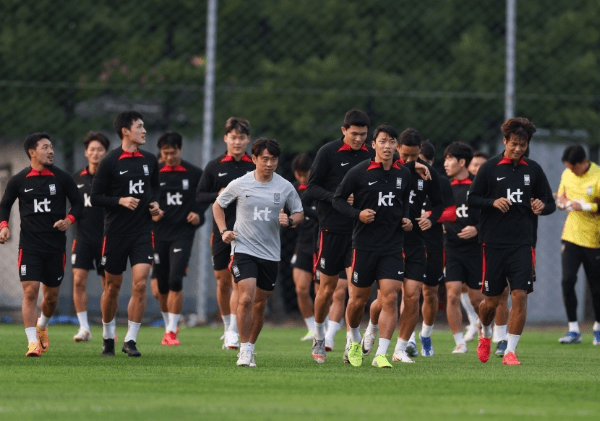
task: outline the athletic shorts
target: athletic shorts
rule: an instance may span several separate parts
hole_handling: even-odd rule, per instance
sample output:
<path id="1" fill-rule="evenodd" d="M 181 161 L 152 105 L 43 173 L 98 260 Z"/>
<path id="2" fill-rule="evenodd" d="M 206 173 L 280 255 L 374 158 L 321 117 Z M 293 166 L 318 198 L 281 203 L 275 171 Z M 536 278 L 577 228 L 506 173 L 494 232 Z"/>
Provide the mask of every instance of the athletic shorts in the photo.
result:
<path id="1" fill-rule="evenodd" d="M 501 294 L 507 286 L 507 281 L 510 286 L 511 290 L 525 290 L 529 293 L 533 292 L 533 272 L 535 265 L 535 251 L 530 245 L 515 246 L 508 248 L 492 248 L 484 244 L 482 248 L 482 293 L 487 296 L 497 296 Z"/>
<path id="2" fill-rule="evenodd" d="M 295 251 L 297 252 L 292 256 L 291 263 L 292 267 L 311 273 L 313 273 L 313 254 L 311 254 L 299 251 Z"/>
<path id="3" fill-rule="evenodd" d="M 189 261 L 193 245 L 193 238 L 187 238 L 170 241 L 157 241 L 155 244 L 154 257 L 154 261 L 152 277 L 158 279 L 158 286 L 160 294 L 166 294 L 170 291 L 178 292 L 182 290 L 182 285 L 183 277 L 187 274 Z"/>
<path id="4" fill-rule="evenodd" d="M 71 264 L 73 268 L 81 269 L 89 271 L 95 268 L 99 276 L 104 276 L 104 268 L 101 264 L 102 252 L 102 242 L 95 244 L 90 243 L 79 240 L 74 240 L 72 246 Z"/>
<path id="5" fill-rule="evenodd" d="M 230 266 L 230 270 L 236 283 L 242 280 L 250 278 L 256 278 L 256 286 L 266 291 L 273 291 L 275 286 L 280 262 L 263 259 L 243 253 L 235 253 L 232 257 Z"/>
<path id="6" fill-rule="evenodd" d="M 427 254 L 426 275 L 424 279 L 424 283 L 425 285 L 434 287 L 439 285 L 444 282 L 445 250 L 437 250 L 435 251 L 428 251 Z"/>
<path id="7" fill-rule="evenodd" d="M 371 287 L 374 282 L 383 279 L 391 279 L 401 281 L 404 279 L 404 264 L 401 250 L 372 251 L 360 250 L 354 249 L 351 269 L 352 277 L 351 283 L 358 287 L 364 288 Z"/>
<path id="8" fill-rule="evenodd" d="M 101 263 L 104 267 L 105 271 L 111 274 L 118 275 L 122 274 L 126 269 L 128 259 L 132 267 L 137 264 L 145 263 L 146 264 L 152 264 L 154 257 L 154 234 L 151 232 L 134 236 L 126 237 L 105 236 L 103 242 Z"/>
<path id="9" fill-rule="evenodd" d="M 404 259 L 405 273 L 404 275 L 405 279 L 409 279 L 424 282 L 426 277 L 427 263 L 427 254 L 425 245 L 409 244 L 405 244 L 403 252 Z"/>
<path id="10" fill-rule="evenodd" d="M 223 242 L 221 236 L 213 232 L 211 235 L 211 258 L 212 262 L 213 270 L 218 271 L 222 270 L 227 269 L 231 259 L 231 245 Z"/>
<path id="11" fill-rule="evenodd" d="M 56 287 L 60 286 L 64 277 L 64 271 L 66 263 L 66 253 L 62 252 L 51 252 L 29 251 L 23 249 L 19 249 L 18 264 L 19 272 L 21 281 L 37 281 L 42 283 L 48 287 Z"/>
<path id="12" fill-rule="evenodd" d="M 337 275 L 346 268 L 351 266 L 352 260 L 352 234 L 346 234 L 334 233 L 326 231 L 320 231 L 319 236 L 319 246 L 317 260 L 317 270 L 328 276 L 333 276 Z"/>
<path id="13" fill-rule="evenodd" d="M 482 265 L 481 246 L 478 244 L 472 244 L 467 247 L 461 248 L 446 247 L 446 281 L 460 281 L 466 284 L 469 288 L 474 289 L 481 290 L 482 284 Z"/>

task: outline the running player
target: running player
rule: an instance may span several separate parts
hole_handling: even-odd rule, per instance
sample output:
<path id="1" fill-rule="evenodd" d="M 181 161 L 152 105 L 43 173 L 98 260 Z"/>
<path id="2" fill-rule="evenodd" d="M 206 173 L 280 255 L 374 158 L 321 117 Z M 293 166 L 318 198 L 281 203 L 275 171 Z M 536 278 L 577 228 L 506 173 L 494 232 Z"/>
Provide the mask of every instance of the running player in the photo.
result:
<path id="1" fill-rule="evenodd" d="M 179 320 L 183 303 L 183 278 L 186 274 L 196 231 L 204 223 L 204 211 L 195 199 L 196 189 L 202 174 L 202 170 L 181 159 L 182 147 L 182 136 L 175 132 L 165 132 L 158 138 L 158 146 L 163 163 L 160 167 L 159 174 L 161 190 L 159 205 L 161 209 L 160 215 L 151 217 L 155 222 L 155 244 L 154 265 L 152 279 L 152 293 L 157 298 L 164 318 L 166 314 L 165 333 L 161 341 L 161 345 L 176 346 L 180 344 L 177 334 Z"/>
<path id="2" fill-rule="evenodd" d="M 220 193 L 230 182 L 255 170 L 254 162 L 245 152 L 247 144 L 250 140 L 250 124 L 247 119 L 230 117 L 225 124 L 225 133 L 223 139 L 227 147 L 226 153 L 209 162 L 204 171 L 197 190 L 196 200 L 200 203 L 206 205 L 212 204 Z M 217 300 L 224 326 L 223 349 L 239 349 L 239 339 L 236 315 L 238 299 L 237 286 L 228 268 L 231 252 L 231 244 L 223 242 L 215 221 L 213 225 L 213 232 L 211 236 L 211 245 L 212 263 L 217 285 Z M 233 202 L 225 211 L 227 229 L 233 229 L 236 216 L 236 206 Z"/>
<path id="3" fill-rule="evenodd" d="M 154 241 L 152 216 L 161 214 L 158 202 L 160 195 L 158 163 L 154 154 L 138 149 L 146 143 L 143 116 L 135 111 L 126 111 L 119 114 L 114 121 L 114 127 L 122 142 L 120 147 L 112 151 L 101 161 L 93 181 L 91 197 L 92 205 L 106 208 L 102 258 L 106 280 L 101 302 L 103 325 L 103 356 L 114 356 L 115 318 L 120 290 L 128 258 L 132 268 L 132 294 L 128 307 L 128 329 L 123 346 L 122 351 L 132 357 L 140 357 L 141 353 L 136 346 L 137 336 L 146 306 L 146 284 L 151 268 Z"/>
<path id="4" fill-rule="evenodd" d="M 95 269 L 100 277 L 103 288 L 105 282 L 104 271 L 101 265 L 103 231 L 104 227 L 104 208 L 91 206 L 91 189 L 93 177 L 97 170 L 99 163 L 104 157 L 109 149 L 110 141 L 102 132 L 88 132 L 84 139 L 85 155 L 89 164 L 81 170 L 74 173 L 73 177 L 84 200 L 84 206 L 81 218 L 76 223 L 74 229 L 71 260 L 73 277 L 73 301 L 80 327 L 77 333 L 72 339 L 76 342 L 84 342 L 92 339 L 88 320 L 87 309 L 88 298 L 86 291 L 87 278 L 90 270 Z"/>
<path id="5" fill-rule="evenodd" d="M 577 299 L 575 288 L 579 268 L 582 263 L 591 294 L 595 320 L 593 327 L 593 345 L 600 345 L 600 218 L 598 212 L 600 200 L 600 167 L 588 160 L 584 148 L 580 145 L 573 145 L 566 148 L 561 159 L 566 167 L 562 175 L 558 190 L 557 199 L 559 209 L 569 211 L 565 224 L 562 236 L 562 288 L 563 298 L 568 320 L 568 333 L 558 341 L 563 344 L 581 343 L 581 335 L 577 319 Z"/>
<path id="6" fill-rule="evenodd" d="M 326 361 L 325 338 L 325 320 L 337 287 L 345 294 L 347 282 L 340 281 L 338 286 L 339 273 L 345 269 L 349 271 L 351 265 L 353 220 L 333 208 L 332 203 L 335 190 L 349 170 L 359 163 L 372 158 L 373 154 L 365 145 L 370 123 L 368 116 L 362 111 L 354 109 L 347 112 L 341 129 L 343 136 L 324 145 L 318 152 L 310 173 L 307 191 L 309 195 L 319 200 L 318 205 L 319 227 L 320 235 L 316 269 L 320 271 L 320 285 L 315 300 L 315 336 L 313 341 L 312 356 L 316 362 L 322 363 Z M 353 196 L 349 196 L 349 203 L 353 201 Z"/>
<path id="7" fill-rule="evenodd" d="M 500 297 L 508 282 L 511 290 L 512 307 L 509 315 L 507 348 L 502 362 L 506 365 L 521 365 L 516 355 L 516 348 L 526 320 L 527 294 L 533 291 L 533 277 L 534 261 L 532 212 L 539 216 L 547 203 L 553 201 L 551 196 L 547 197 L 547 179 L 541 167 L 534 161 L 524 157 L 532 136 L 536 130 L 534 124 L 525 118 L 518 117 L 506 120 L 502 126 L 505 148 L 504 152 L 483 164 L 471 186 L 468 201 L 469 208 L 481 208 L 481 220 L 479 228 L 479 240 L 483 245 L 483 288 L 484 300 L 478 309 L 483 331 L 476 351 L 481 362 L 487 362 L 490 354 L 491 326 Z"/>
<path id="8" fill-rule="evenodd" d="M 488 154 L 482 151 L 476 151 L 473 153 L 473 157 L 468 167 L 468 170 L 471 174 L 476 175 L 478 171 L 482 164 L 488 160 L 489 158 Z"/>
<path id="9" fill-rule="evenodd" d="M 292 184 L 275 173 L 280 155 L 280 146 L 273 138 L 259 138 L 252 144 L 252 157 L 256 170 L 233 181 L 220 193 L 213 206 L 213 214 L 224 243 L 232 243 L 232 258 L 230 266 L 235 280 L 238 284 L 238 300 L 237 315 L 241 345 L 237 366 L 255 366 L 254 347 L 263 325 L 265 307 L 267 299 L 274 289 L 280 260 L 280 226 L 292 227 L 301 223 L 304 218 L 301 201 Z M 237 200 L 236 213 L 236 220 L 233 230 L 228 229 L 224 209 Z M 291 217 L 284 213 L 284 206 L 290 210 Z"/>
<path id="10" fill-rule="evenodd" d="M 4 244 L 10 239 L 9 220 L 12 206 L 15 200 L 19 198 L 20 230 L 18 267 L 23 290 L 22 312 L 28 344 L 27 357 L 38 357 L 49 350 L 48 323 L 56 308 L 60 286 L 64 276 L 66 237 L 65 232 L 81 215 L 83 208 L 83 201 L 72 176 L 53 165 L 53 148 L 48 133 L 34 133 L 24 140 L 24 149 L 32 164 L 10 178 L 0 204 L 0 244 Z M 43 286 L 42 291 L 41 315 L 36 324 L 38 311 L 37 304 L 41 282 Z M 66 201 L 67 197 L 72 205 L 68 215 L 66 211 Z"/>
<path id="11" fill-rule="evenodd" d="M 412 176 L 407 168 L 393 162 L 397 144 L 397 132 L 392 126 L 385 124 L 375 128 L 372 145 L 375 151 L 375 158 L 359 164 L 349 171 L 336 191 L 332 205 L 343 214 L 355 221 L 353 233 L 353 254 L 346 319 L 349 327 L 351 342 L 348 358 L 353 367 L 362 365 L 363 353 L 361 349 L 360 322 L 374 282 L 379 283 L 379 299 L 382 307 L 380 319 L 381 323 L 379 345 L 372 365 L 379 368 L 392 368 L 386 357 L 391 338 L 397 322 L 398 298 L 404 276 L 404 264 L 402 260 L 403 231 L 410 231 L 413 225 L 409 217 L 410 181 Z M 353 205 L 348 204 L 347 200 L 351 193 L 354 197 Z"/>
<path id="12" fill-rule="evenodd" d="M 297 228 L 298 234 L 295 251 L 292 258 L 293 276 L 299 309 L 307 327 L 308 333 L 300 341 L 313 340 L 315 327 L 313 302 L 310 293 L 313 277 L 314 243 L 315 235 L 318 235 L 318 218 L 316 209 L 317 201 L 311 196 L 306 193 L 306 189 L 312 163 L 312 160 L 308 154 L 298 154 L 292 162 L 292 170 L 297 181 L 294 185 L 301 199 L 304 212 L 304 222 Z"/>
<path id="13" fill-rule="evenodd" d="M 451 186 L 456 203 L 456 221 L 445 223 L 446 239 L 446 277 L 447 305 L 447 319 L 451 330 L 454 336 L 456 346 L 453 353 L 464 353 L 468 351 L 462 328 L 462 313 L 460 308 L 462 287 L 466 286 L 471 307 L 478 308 L 484 298 L 481 292 L 481 247 L 478 242 L 477 236 L 480 213 L 479 209 L 469 208 L 467 202 L 469 190 L 475 177 L 469 173 L 468 168 L 473 155 L 473 151 L 470 145 L 462 142 L 454 142 L 446 148 L 444 155 L 444 167 L 447 174 L 451 179 Z M 476 324 L 477 317 L 473 319 Z"/>

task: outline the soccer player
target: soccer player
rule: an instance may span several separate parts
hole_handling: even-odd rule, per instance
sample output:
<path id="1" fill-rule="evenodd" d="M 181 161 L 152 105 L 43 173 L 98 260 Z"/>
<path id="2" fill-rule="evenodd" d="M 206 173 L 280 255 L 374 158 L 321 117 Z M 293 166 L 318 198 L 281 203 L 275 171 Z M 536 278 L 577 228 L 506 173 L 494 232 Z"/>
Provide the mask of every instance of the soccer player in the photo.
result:
<path id="1" fill-rule="evenodd" d="M 81 216 L 83 208 L 83 200 L 71 175 L 53 165 L 53 148 L 48 133 L 34 133 L 24 140 L 24 149 L 32 164 L 10 178 L 0 204 L 0 244 L 4 244 L 10 239 L 9 220 L 12 206 L 15 200 L 19 198 L 20 231 L 18 265 L 23 291 L 22 313 L 28 344 L 27 357 L 38 357 L 49 350 L 48 323 L 56 308 L 60 286 L 64 276 L 66 237 L 65 231 Z M 42 294 L 41 315 L 36 324 L 38 311 L 37 304 L 40 287 L 43 283 Z M 67 197 L 72 205 L 68 215 L 66 211 L 66 201 Z"/>
<path id="2" fill-rule="evenodd" d="M 255 367 L 254 347 L 263 325 L 266 300 L 274 289 L 280 260 L 280 227 L 293 227 L 301 223 L 304 218 L 301 201 L 292 184 L 275 173 L 280 155 L 280 146 L 273 138 L 259 138 L 252 144 L 252 158 L 257 169 L 233 181 L 220 193 L 213 205 L 213 215 L 224 243 L 232 244 L 231 270 L 238 285 L 238 297 L 237 318 L 241 343 L 237 365 Z M 233 230 L 228 229 L 224 209 L 237 200 L 236 213 L 236 220 Z M 284 213 L 284 206 L 290 210 L 291 217 Z"/>
<path id="3" fill-rule="evenodd" d="M 203 171 L 181 158 L 182 150 L 182 136 L 175 132 L 165 132 L 158 138 L 158 146 L 163 163 L 159 166 L 160 192 L 161 190 L 159 205 L 162 212 L 157 216 L 153 216 L 155 232 L 154 268 L 151 282 L 153 294 L 158 300 L 164 318 L 166 318 L 165 331 L 161 345 L 176 346 L 181 343 L 177 337 L 178 324 L 183 304 L 183 278 L 186 274 L 196 231 L 204 222 L 204 209 L 195 201 L 196 189 Z"/>
<path id="4" fill-rule="evenodd" d="M 90 270 L 95 269 L 100 277 L 103 288 L 105 282 L 103 266 L 101 266 L 103 229 L 104 229 L 104 208 L 91 205 L 91 191 L 92 181 L 100 162 L 104 157 L 109 149 L 110 141 L 103 133 L 91 131 L 86 136 L 83 141 L 85 148 L 85 155 L 89 164 L 81 170 L 74 173 L 73 177 L 84 200 L 84 208 L 81 216 L 75 225 L 74 230 L 71 260 L 73 277 L 73 300 L 80 326 L 78 331 L 72 339 L 76 342 L 84 342 L 92 339 L 88 320 L 87 309 L 88 298 L 86 291 L 87 278 Z"/>
<path id="5" fill-rule="evenodd" d="M 478 171 L 482 164 L 488 160 L 489 158 L 488 154 L 482 151 L 475 151 L 473 154 L 473 158 L 468 166 L 468 170 L 470 174 L 476 175 Z"/>
<path id="6" fill-rule="evenodd" d="M 503 358 L 503 365 L 521 365 L 516 355 L 516 349 L 526 320 L 527 304 L 527 294 L 533 290 L 534 250 L 532 246 L 534 231 L 531 214 L 540 215 L 547 203 L 553 201 L 547 194 L 547 179 L 541 167 L 534 161 L 524 157 L 536 126 L 526 118 L 517 117 L 506 120 L 502 125 L 503 141 L 506 147 L 503 153 L 489 160 L 482 165 L 470 189 L 468 200 L 469 208 L 481 208 L 481 220 L 479 228 L 479 240 L 482 244 L 483 266 L 483 289 L 484 299 L 479 308 L 479 315 L 482 326 L 482 334 L 479 340 L 477 353 L 481 362 L 487 362 L 490 354 L 491 326 L 500 297 L 508 282 L 511 291 L 512 307 L 509 315 L 507 348 Z"/>
<path id="7" fill-rule="evenodd" d="M 135 111 L 126 111 L 119 114 L 114 121 L 114 127 L 122 142 L 120 147 L 110 152 L 101 162 L 93 180 L 91 198 L 92 205 L 104 207 L 106 211 L 102 252 L 102 263 L 105 273 L 105 286 L 101 300 L 101 306 L 103 322 L 103 356 L 114 356 L 115 320 L 119 294 L 128 258 L 132 269 L 132 293 L 128 307 L 128 329 L 123 346 L 122 351 L 132 357 L 140 357 L 141 353 L 137 348 L 137 336 L 146 306 L 146 284 L 153 259 L 154 238 L 152 217 L 160 214 L 159 200 L 160 194 L 158 162 L 154 154 L 138 149 L 146 143 L 143 116 Z"/>
<path id="8" fill-rule="evenodd" d="M 368 116 L 362 111 L 354 109 L 347 112 L 341 129 L 343 136 L 339 139 L 330 142 L 319 149 L 311 170 L 307 190 L 308 194 L 319 200 L 318 209 L 320 238 L 317 259 L 317 268 L 320 272 L 320 285 L 315 300 L 315 334 L 312 350 L 312 357 L 318 363 L 326 363 L 325 336 L 325 319 L 332 303 L 334 292 L 338 286 L 339 273 L 345 269 L 348 274 L 351 264 L 353 220 L 332 207 L 332 203 L 335 190 L 349 170 L 361 162 L 372 158 L 373 152 L 366 147 L 365 143 L 370 123 Z M 340 281 L 340 287 L 343 292 L 345 282 Z M 351 203 L 353 196 L 348 198 Z"/>
<path id="9" fill-rule="evenodd" d="M 469 208 L 467 201 L 469 190 L 475 177 L 467 171 L 474 153 L 471 146 L 462 142 L 454 142 L 446 148 L 444 155 L 444 167 L 447 174 L 452 180 L 450 184 L 456 203 L 456 221 L 445 223 L 446 239 L 446 263 L 447 319 L 455 340 L 456 346 L 453 353 L 466 353 L 468 350 L 462 328 L 462 313 L 460 308 L 463 284 L 467 289 L 470 307 L 478 308 L 484 298 L 481 292 L 481 248 L 477 238 L 480 215 L 479 209 Z M 475 315 L 473 322 L 477 333 L 477 316 Z"/>
<path id="10" fill-rule="evenodd" d="M 298 234 L 295 251 L 292 258 L 293 276 L 299 309 L 309 332 L 300 341 L 305 341 L 314 339 L 315 324 L 313 303 L 310 293 L 313 277 L 314 238 L 318 233 L 318 218 L 316 208 L 317 204 L 316 199 L 306 193 L 307 184 L 312 164 L 312 160 L 308 154 L 298 154 L 292 162 L 292 168 L 296 181 L 294 185 L 301 199 L 304 212 L 304 222 L 297 228 Z"/>
<path id="11" fill-rule="evenodd" d="M 411 177 L 410 171 L 405 167 L 393 162 L 397 144 L 397 132 L 392 126 L 385 124 L 375 128 L 372 145 L 375 151 L 375 158 L 359 164 L 349 171 L 336 191 L 332 205 L 343 214 L 355 221 L 352 240 L 353 255 L 349 288 L 349 300 L 346 311 L 346 318 L 350 333 L 351 343 L 348 355 L 349 362 L 354 366 L 362 366 L 363 354 L 361 347 L 360 322 L 374 282 L 379 283 L 379 298 L 381 305 L 379 346 L 371 365 L 380 368 L 392 368 L 386 357 L 391 338 L 397 322 L 398 298 L 404 276 L 404 265 L 402 257 L 403 231 L 410 231 L 413 225 L 409 217 L 410 181 Z M 347 200 L 351 193 L 354 197 L 353 205 L 348 204 Z"/>
<path id="12" fill-rule="evenodd" d="M 225 132 L 223 139 L 227 147 L 226 154 L 218 157 L 207 164 L 197 189 L 196 201 L 205 205 L 213 204 L 221 191 L 232 181 L 255 170 L 255 164 L 245 151 L 250 139 L 250 124 L 247 119 L 230 117 L 225 124 Z M 217 285 L 217 300 L 224 326 L 223 349 L 239 349 L 239 343 L 238 326 L 236 316 L 238 299 L 237 286 L 228 267 L 231 254 L 231 244 L 223 242 L 216 222 L 214 222 L 211 238 L 211 245 L 212 263 Z M 232 230 L 235 224 L 236 212 L 236 206 L 233 202 L 225 211 L 227 229 Z"/>
<path id="13" fill-rule="evenodd" d="M 562 236 L 562 288 L 563 298 L 568 320 L 568 333 L 558 341 L 563 344 L 573 344 L 581 342 L 581 335 L 577 319 L 577 299 L 575 288 L 579 268 L 582 263 L 592 297 L 595 320 L 593 327 L 593 345 L 600 345 L 600 218 L 598 212 L 600 200 L 600 167 L 588 160 L 584 148 L 580 145 L 572 145 L 565 149 L 561 161 L 567 166 L 562 175 L 558 190 L 557 199 L 559 209 L 569 211 L 565 224 Z"/>

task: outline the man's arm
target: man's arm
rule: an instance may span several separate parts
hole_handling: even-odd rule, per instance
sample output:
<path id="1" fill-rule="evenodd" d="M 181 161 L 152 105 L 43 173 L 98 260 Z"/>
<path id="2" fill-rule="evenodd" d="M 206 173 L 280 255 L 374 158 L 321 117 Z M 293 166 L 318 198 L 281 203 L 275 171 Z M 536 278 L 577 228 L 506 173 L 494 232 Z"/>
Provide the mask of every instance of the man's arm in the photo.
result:
<path id="1" fill-rule="evenodd" d="M 279 220 L 280 224 L 284 227 L 289 227 L 289 218 L 293 219 L 292 220 L 292 226 L 295 227 L 301 223 L 302 223 L 304 219 L 304 215 L 302 202 L 297 192 L 291 183 L 288 186 L 288 192 L 286 196 L 286 205 L 289 210 L 291 214 L 289 217 L 282 211 L 279 216 Z"/>
<path id="2" fill-rule="evenodd" d="M 484 164 L 480 168 L 469 191 L 467 203 L 469 208 L 478 208 L 480 209 L 488 207 L 493 207 L 495 199 L 487 197 L 489 193 L 488 179 L 489 177 L 488 171 L 488 166 Z"/>
<path id="3" fill-rule="evenodd" d="M 442 215 L 444 211 L 446 205 L 442 191 L 441 184 L 441 178 L 438 172 L 434 170 L 430 171 L 432 179 L 430 192 L 428 194 L 430 200 L 432 205 L 432 209 L 431 213 L 430 220 L 432 224 L 436 224 Z M 454 202 L 453 194 L 451 201 Z"/>
<path id="4" fill-rule="evenodd" d="M 91 197 L 91 203 L 93 206 L 106 207 L 110 207 L 119 205 L 120 197 L 110 197 L 105 194 L 110 182 L 112 174 L 112 163 L 105 159 L 103 159 L 99 165 L 96 173 L 93 178 L 92 186 L 90 195 Z"/>
<path id="5" fill-rule="evenodd" d="M 75 219 L 71 221 L 73 223 L 80 218 L 83 213 L 84 206 L 84 202 L 82 197 L 73 178 L 69 174 L 65 173 L 65 183 L 66 195 L 71 205 L 70 209 L 67 216 L 70 215 Z"/>
<path id="6" fill-rule="evenodd" d="M 329 191 L 322 187 L 329 172 L 329 164 L 325 148 L 321 148 L 317 154 L 310 171 L 309 179 L 307 187 L 307 193 L 316 199 L 329 202 L 333 202 L 334 192 Z"/>
<path id="7" fill-rule="evenodd" d="M 205 169 L 201 177 L 196 190 L 196 202 L 206 204 L 207 208 L 209 203 L 213 203 L 219 195 L 219 191 L 215 191 L 214 172 L 213 165 L 209 164 Z"/>
<path id="8" fill-rule="evenodd" d="M 3 244 L 10 239 L 10 231 L 8 227 L 8 223 L 10 218 L 11 209 L 14 203 L 18 196 L 18 183 L 13 176 L 11 177 L 8 182 L 3 196 L 0 202 L 0 244 Z"/>
<path id="9" fill-rule="evenodd" d="M 355 208 L 347 202 L 349 196 L 355 192 L 356 182 L 354 175 L 354 171 L 350 170 L 337 188 L 333 198 L 332 204 L 334 208 L 344 215 L 345 215 L 355 220 L 359 219 L 359 217 L 361 210 Z"/>
<path id="10" fill-rule="evenodd" d="M 540 171 L 542 175 L 542 186 L 544 193 L 544 197 L 543 201 L 545 205 L 544 209 L 542 211 L 541 215 L 550 215 L 556 211 L 556 203 L 553 197 L 552 190 L 548 180 L 544 172 L 540 166 Z"/>

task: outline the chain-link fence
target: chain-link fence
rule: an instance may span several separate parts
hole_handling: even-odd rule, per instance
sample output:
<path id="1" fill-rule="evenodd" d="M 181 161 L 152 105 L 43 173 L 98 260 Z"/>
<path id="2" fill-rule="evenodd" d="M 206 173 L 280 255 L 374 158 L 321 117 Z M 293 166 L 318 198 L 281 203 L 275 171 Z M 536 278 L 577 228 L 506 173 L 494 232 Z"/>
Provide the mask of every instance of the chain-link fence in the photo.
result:
<path id="1" fill-rule="evenodd" d="M 505 115 L 506 3 L 469 0 L 372 0 L 270 1 L 220 0 L 217 11 L 217 51 L 214 120 L 215 142 L 220 138 L 224 121 L 232 114 L 250 119 L 253 136 L 267 135 L 278 139 L 286 152 L 315 152 L 323 142 L 339 136 L 344 113 L 353 107 L 365 110 L 376 125 L 387 121 L 400 129 L 415 127 L 438 147 L 438 156 L 447 143 L 461 138 L 479 148 L 495 151 Z M 65 0 L 58 3 L 47 0 L 4 0 L 0 5 L 0 137 L 3 142 L 0 166 L 13 162 L 12 174 L 19 170 L 7 151 L 20 148 L 19 141 L 33 131 L 48 131 L 64 152 L 64 168 L 74 170 L 74 147 L 90 129 L 110 132 L 115 114 L 130 107 L 143 112 L 146 124 L 154 134 L 167 129 L 180 131 L 189 141 L 201 141 L 206 57 L 207 3 L 188 0 L 114 1 Z M 518 2 L 516 25 L 516 114 L 526 116 L 536 123 L 544 140 L 588 142 L 594 151 L 600 140 L 600 74 L 598 67 L 600 3 L 590 0 L 559 1 Z M 0 251 L 2 262 L 13 257 L 4 246 Z M 16 275 L 3 270 L 1 281 Z M 285 241 L 284 255 L 289 252 L 291 241 Z M 188 158 L 199 165 L 200 155 Z M 280 169 L 289 176 L 289 168 Z"/>

